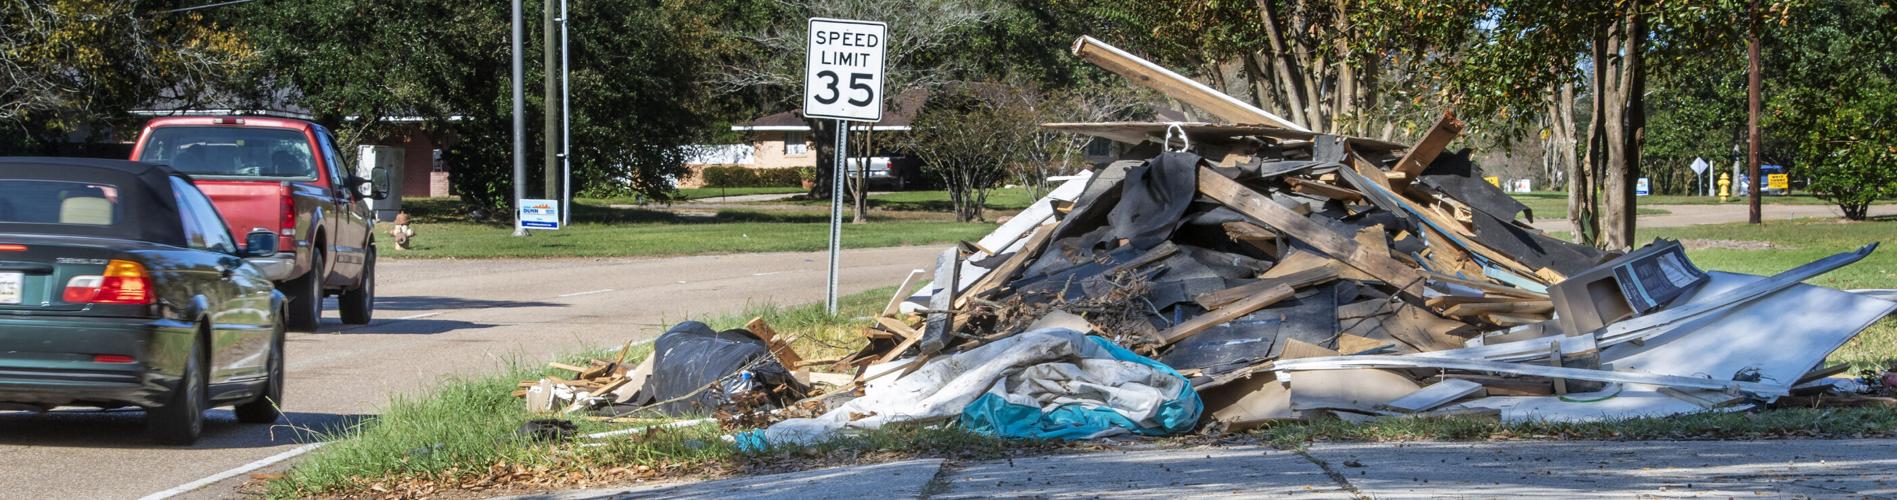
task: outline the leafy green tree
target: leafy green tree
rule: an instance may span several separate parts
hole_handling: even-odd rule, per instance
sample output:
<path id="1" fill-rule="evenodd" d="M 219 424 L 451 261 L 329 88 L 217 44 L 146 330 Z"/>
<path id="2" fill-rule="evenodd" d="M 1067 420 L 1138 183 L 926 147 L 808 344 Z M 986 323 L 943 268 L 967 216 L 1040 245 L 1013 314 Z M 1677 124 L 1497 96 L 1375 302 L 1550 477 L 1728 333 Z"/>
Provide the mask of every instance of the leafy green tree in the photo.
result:
<path id="1" fill-rule="evenodd" d="M 926 107 L 917 117 L 910 132 L 899 139 L 899 145 L 922 161 L 926 171 L 941 178 L 946 185 L 958 221 L 983 220 L 982 209 L 989 191 L 1008 178 L 1012 166 L 1035 159 L 1027 142 L 1037 133 L 1038 124 L 1035 115 L 1019 104 L 1028 99 L 1019 88 L 1005 85 L 972 83 L 946 86 L 930 96 Z"/>
<path id="2" fill-rule="evenodd" d="M 1889 3 L 1869 0 L 1819 0 L 1790 12 L 1785 24 L 1767 39 L 1766 89 L 1768 97 L 1767 137 L 1777 136 L 1790 144 L 1781 153 L 1791 158 L 1793 174 L 1809 179 L 1809 189 L 1816 195 L 1838 205 L 1848 219 L 1865 219 L 1871 201 L 1897 196 L 1897 29 L 1897 13 Z"/>
<path id="3" fill-rule="evenodd" d="M 161 97 L 189 102 L 252 58 L 252 50 L 243 38 L 196 11 L 173 12 L 193 2 L 170 0 L 133 2 L 98 0 L 40 0 L 0 2 L 0 124 L 0 152 L 51 153 L 76 142 L 106 142 L 118 138 L 106 134 L 134 130 L 139 120 L 127 112 Z"/>
<path id="4" fill-rule="evenodd" d="M 323 2 L 258 2 L 234 14 L 244 20 L 266 63 L 252 78 L 257 90 L 287 86 L 301 92 L 300 101 L 323 121 L 336 126 L 350 142 L 397 131 L 385 117 L 416 117 L 424 129 L 453 139 L 444 149 L 444 159 L 454 167 L 456 189 L 470 205 L 491 209 L 511 205 L 511 112 L 508 5 L 504 2 L 338 0 Z M 717 12 L 710 7 L 681 0 L 602 0 L 571 3 L 571 116 L 575 192 L 618 194 L 636 192 L 660 199 L 670 192 L 670 180 L 685 173 L 683 147 L 708 137 L 717 113 L 713 88 L 702 81 L 715 65 Z M 538 30 L 527 29 L 527 54 L 539 53 Z M 527 81 L 539 81 L 547 69 L 528 62 Z M 527 26 L 537 25 L 538 3 L 523 8 Z M 538 97 L 529 92 L 529 112 L 547 112 Z M 541 134 L 529 131 L 530 149 L 546 148 Z"/>

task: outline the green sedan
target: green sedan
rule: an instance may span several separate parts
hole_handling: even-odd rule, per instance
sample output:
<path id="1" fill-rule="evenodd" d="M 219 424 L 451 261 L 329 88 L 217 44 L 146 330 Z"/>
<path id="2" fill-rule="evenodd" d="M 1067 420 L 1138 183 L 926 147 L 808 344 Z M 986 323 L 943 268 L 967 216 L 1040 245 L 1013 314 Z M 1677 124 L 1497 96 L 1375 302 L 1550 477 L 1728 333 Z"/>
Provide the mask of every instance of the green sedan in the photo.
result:
<path id="1" fill-rule="evenodd" d="M 148 433 L 162 444 L 189 445 L 201 434 L 206 409 L 232 404 L 240 422 L 269 423 L 279 419 L 284 379 L 284 297 L 247 258 L 275 255 L 278 236 L 263 228 L 234 239 L 209 199 L 186 176 L 164 166 L 123 161 L 58 158 L 0 158 L 0 410 L 44 410 L 59 406 L 142 407 L 148 411 Z"/>

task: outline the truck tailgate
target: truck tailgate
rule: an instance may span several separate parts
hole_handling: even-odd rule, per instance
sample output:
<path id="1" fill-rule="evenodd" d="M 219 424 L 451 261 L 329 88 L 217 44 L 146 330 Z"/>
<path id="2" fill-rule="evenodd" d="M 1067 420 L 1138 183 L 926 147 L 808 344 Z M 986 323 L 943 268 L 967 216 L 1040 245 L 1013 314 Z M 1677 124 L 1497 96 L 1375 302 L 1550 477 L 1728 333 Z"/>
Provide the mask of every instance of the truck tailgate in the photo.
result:
<path id="1" fill-rule="evenodd" d="M 242 243 L 245 235 L 257 228 L 280 231 L 284 199 L 288 195 L 285 182 L 218 180 L 198 179 L 196 183 L 200 190 L 210 197 L 219 213 L 225 220 L 234 239 Z"/>

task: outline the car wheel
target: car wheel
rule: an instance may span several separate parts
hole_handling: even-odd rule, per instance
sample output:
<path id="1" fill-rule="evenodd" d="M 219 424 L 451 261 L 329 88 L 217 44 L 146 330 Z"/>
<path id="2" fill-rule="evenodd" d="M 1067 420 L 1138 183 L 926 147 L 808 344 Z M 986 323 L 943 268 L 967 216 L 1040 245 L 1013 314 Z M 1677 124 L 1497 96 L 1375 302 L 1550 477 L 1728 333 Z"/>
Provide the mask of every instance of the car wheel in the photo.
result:
<path id="1" fill-rule="evenodd" d="M 274 423 L 281 415 L 282 396 L 285 378 L 285 365 L 284 340 L 285 332 L 281 320 L 275 329 L 268 359 L 268 374 L 266 385 L 257 398 L 250 402 L 236 406 L 233 411 L 240 422 L 254 424 L 263 424 Z"/>
<path id="2" fill-rule="evenodd" d="M 178 387 L 168 396 L 163 406 L 148 410 L 147 433 L 159 444 L 183 446 L 194 444 L 201 434 L 203 426 L 203 416 L 208 404 L 208 375 L 203 362 L 203 340 L 199 338 L 193 340 Z"/>
<path id="3" fill-rule="evenodd" d="M 285 283 L 281 288 L 289 300 L 289 313 L 287 317 L 287 326 L 291 331 L 304 332 L 316 332 L 322 316 L 323 288 L 323 255 L 319 250 L 312 253 L 310 270 L 304 275 Z"/>
<path id="4" fill-rule="evenodd" d="M 363 267 L 361 282 L 357 287 L 342 294 L 339 300 L 340 314 L 343 322 L 349 324 L 366 324 L 372 320 L 374 310 L 375 290 L 375 277 L 376 251 L 372 246 L 369 251 Z"/>

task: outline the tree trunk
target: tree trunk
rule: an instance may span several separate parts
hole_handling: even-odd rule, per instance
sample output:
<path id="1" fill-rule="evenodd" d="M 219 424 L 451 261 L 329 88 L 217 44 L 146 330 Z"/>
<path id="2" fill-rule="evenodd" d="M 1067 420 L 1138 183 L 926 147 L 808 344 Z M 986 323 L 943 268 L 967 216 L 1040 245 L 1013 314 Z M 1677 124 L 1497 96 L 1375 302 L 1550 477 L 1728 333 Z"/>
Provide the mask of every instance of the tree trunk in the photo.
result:
<path id="1" fill-rule="evenodd" d="M 810 199 L 830 199 L 836 186 L 834 180 L 834 158 L 837 153 L 834 149 L 835 120 L 821 119 L 805 119 L 811 131 L 808 138 L 815 153 L 815 182 L 807 195 Z"/>
<path id="2" fill-rule="evenodd" d="M 868 147 L 869 127 L 865 126 L 858 142 L 857 151 L 863 154 L 856 157 L 860 159 L 860 163 L 851 174 L 852 216 L 852 224 L 858 224 L 866 223 L 865 206 L 868 186 L 867 181 L 867 174 L 871 161 Z"/>
<path id="3" fill-rule="evenodd" d="M 1337 67 L 1330 127 L 1331 132 L 1335 134 L 1345 134 L 1349 132 L 1348 128 L 1352 123 L 1351 115 L 1354 111 L 1355 100 L 1359 99 L 1355 68 L 1350 57 L 1348 41 L 1342 34 L 1349 33 L 1349 26 L 1347 22 L 1347 0 L 1334 0 L 1334 26 L 1338 36 L 1333 42 Z"/>
<path id="4" fill-rule="evenodd" d="M 1630 248 L 1634 237 L 1635 219 L 1634 180 L 1638 175 L 1638 157 L 1644 117 L 1640 109 L 1644 81 L 1640 54 L 1645 25 L 1636 9 L 1614 24 L 1611 48 L 1620 53 L 1619 62 L 1609 76 L 1616 80 L 1607 94 L 1606 138 L 1608 158 L 1603 178 L 1602 231 L 1599 247 L 1611 250 L 1625 250 Z"/>
<path id="5" fill-rule="evenodd" d="M 1282 96 L 1289 111 L 1287 118 L 1301 125 L 1314 130 L 1320 127 L 1307 119 L 1307 102 L 1316 98 L 1316 94 L 1305 94 L 1305 88 L 1292 69 L 1290 54 L 1268 0 L 1256 0 L 1271 52 L 1273 67 L 1278 79 L 1278 93 Z"/>
<path id="6" fill-rule="evenodd" d="M 1608 86 L 1606 77 L 1612 70 L 1608 37 L 1604 28 L 1597 28 L 1590 50 L 1594 66 L 1592 70 L 1590 100 L 1591 116 L 1586 135 L 1589 147 L 1582 162 L 1578 163 L 1569 175 L 1569 219 L 1573 227 L 1573 242 L 1581 244 L 1596 244 L 1599 234 L 1597 207 L 1597 176 L 1602 170 L 1607 156 L 1604 146 L 1606 142 L 1603 121 L 1606 116 Z"/>

